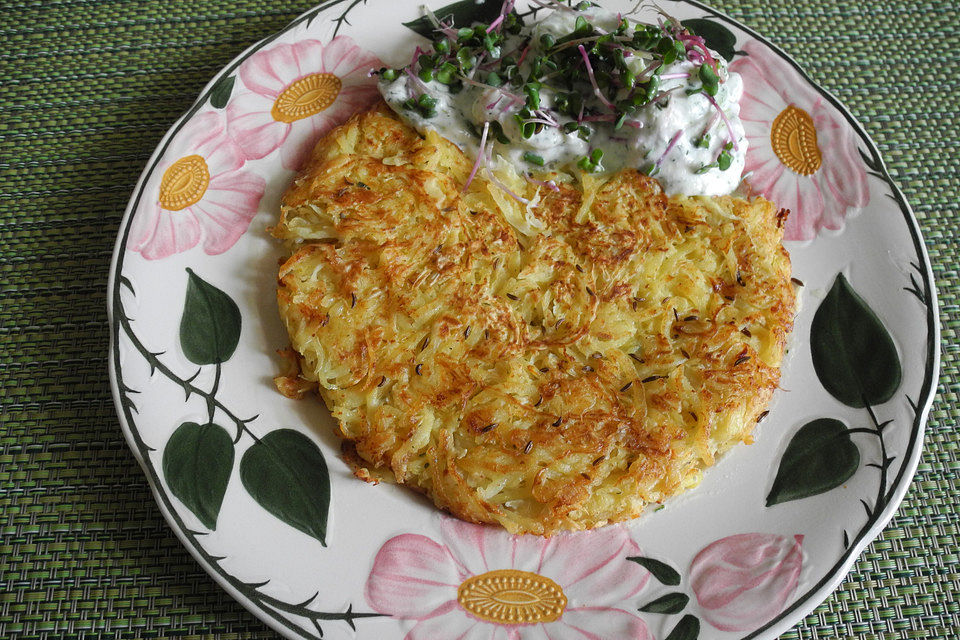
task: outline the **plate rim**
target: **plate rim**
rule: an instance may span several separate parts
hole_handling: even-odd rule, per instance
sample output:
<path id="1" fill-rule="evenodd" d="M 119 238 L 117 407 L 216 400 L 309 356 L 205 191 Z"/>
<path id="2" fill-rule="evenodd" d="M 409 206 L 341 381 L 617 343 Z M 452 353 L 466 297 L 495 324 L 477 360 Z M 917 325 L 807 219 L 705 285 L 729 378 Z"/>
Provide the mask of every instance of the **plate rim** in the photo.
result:
<path id="1" fill-rule="evenodd" d="M 750 640 L 766 633 L 780 634 L 798 624 L 830 595 L 845 578 L 860 555 L 882 532 L 899 508 L 916 474 L 930 410 L 935 399 L 941 361 L 941 332 L 938 298 L 930 259 L 916 215 L 899 186 L 892 177 L 876 144 L 863 126 L 834 94 L 814 80 L 793 56 L 750 27 L 699 0 L 656 0 L 663 3 L 687 4 L 731 25 L 760 42 L 785 61 L 820 95 L 826 98 L 853 128 L 860 142 L 864 144 L 907 224 L 913 246 L 923 270 L 921 275 L 927 299 L 926 312 L 927 345 L 923 378 L 905 460 L 891 486 L 893 490 L 885 508 L 872 516 L 836 562 L 821 579 L 765 625 L 744 636 L 741 640 Z M 204 571 L 238 603 L 275 631 L 292 640 L 306 638 L 302 630 L 278 612 L 253 602 L 232 583 L 236 578 L 223 569 L 198 542 L 187 535 L 187 527 L 175 509 L 154 468 L 148 464 L 145 455 L 150 449 L 139 436 L 133 419 L 123 401 L 118 379 L 120 322 L 117 316 L 123 284 L 122 272 L 133 213 L 138 208 L 146 184 L 175 136 L 206 103 L 218 82 L 235 71 L 250 56 L 305 21 L 309 21 L 325 10 L 349 1 L 347 11 L 368 0 L 326 0 L 298 15 L 286 25 L 247 47 L 228 62 L 205 84 L 194 101 L 168 129 L 158 143 L 139 176 L 119 224 L 119 233 L 112 252 L 106 297 L 109 332 L 108 372 L 113 403 L 127 444 L 144 473 L 154 498 L 167 524 Z"/>

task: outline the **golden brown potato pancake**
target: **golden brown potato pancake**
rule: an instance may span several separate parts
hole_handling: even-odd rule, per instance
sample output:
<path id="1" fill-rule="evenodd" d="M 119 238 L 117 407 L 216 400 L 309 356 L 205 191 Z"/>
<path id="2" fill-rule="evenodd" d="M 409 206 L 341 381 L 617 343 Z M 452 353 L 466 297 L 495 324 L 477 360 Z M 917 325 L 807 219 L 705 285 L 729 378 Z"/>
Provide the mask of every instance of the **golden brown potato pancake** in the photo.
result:
<path id="1" fill-rule="evenodd" d="M 697 485 L 704 469 L 736 442 L 751 442 L 751 432 L 775 388 L 795 305 L 788 255 L 781 243 L 785 213 L 763 199 L 665 197 L 656 181 L 634 170 L 605 177 L 550 174 L 558 190 L 526 179 L 501 163 L 491 179 L 483 169 L 464 191 L 472 163 L 457 147 L 436 135 L 419 136 L 382 105 L 352 119 L 323 138 L 285 196 L 275 235 L 289 242 L 290 256 L 279 270 L 278 304 L 299 361 L 299 372 L 278 378 L 280 390 L 294 396 L 315 385 L 332 413 L 360 478 L 388 478 L 424 492 L 440 507 L 467 521 L 499 524 L 510 531 L 543 534 L 594 527 L 638 516 L 645 506 Z"/>

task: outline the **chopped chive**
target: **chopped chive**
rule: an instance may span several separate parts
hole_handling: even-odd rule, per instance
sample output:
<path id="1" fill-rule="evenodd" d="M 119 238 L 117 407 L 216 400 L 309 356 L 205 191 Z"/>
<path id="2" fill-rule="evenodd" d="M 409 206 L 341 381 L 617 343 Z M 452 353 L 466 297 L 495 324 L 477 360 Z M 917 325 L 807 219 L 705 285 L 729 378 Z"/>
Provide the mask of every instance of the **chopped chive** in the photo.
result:
<path id="1" fill-rule="evenodd" d="M 695 171 L 695 174 L 700 175 L 707 173 L 711 169 L 718 167 L 718 163 L 715 162 L 710 164 L 704 165 Z"/>
<path id="2" fill-rule="evenodd" d="M 659 166 L 657 163 L 650 161 L 642 166 L 639 170 L 642 173 L 650 177 L 655 176 L 659 171 Z"/>
<path id="3" fill-rule="evenodd" d="M 534 153 L 530 152 L 525 152 L 523 155 L 523 159 L 527 162 L 539 166 L 544 166 L 545 162 L 543 157 Z"/>

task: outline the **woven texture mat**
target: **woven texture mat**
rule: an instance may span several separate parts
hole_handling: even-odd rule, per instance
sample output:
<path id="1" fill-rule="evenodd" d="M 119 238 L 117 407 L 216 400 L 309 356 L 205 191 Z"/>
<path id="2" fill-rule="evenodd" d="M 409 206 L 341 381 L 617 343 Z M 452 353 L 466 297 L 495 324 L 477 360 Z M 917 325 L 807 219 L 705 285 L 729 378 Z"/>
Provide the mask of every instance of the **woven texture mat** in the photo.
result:
<path id="1" fill-rule="evenodd" d="M 0 2 L 0 592 L 0 638 L 272 638 L 277 637 L 216 585 L 180 545 L 156 508 L 146 481 L 122 437 L 109 392 L 107 370 L 106 280 L 119 220 L 142 167 L 167 128 L 187 108 L 209 78 L 248 45 L 277 30 L 310 6 L 310 2 L 271 3 L 233 0 L 111 2 L 106 1 Z M 958 414 L 958 326 L 960 194 L 960 85 L 950 53 L 960 49 L 960 3 L 934 0 L 717 0 L 714 4 L 790 51 L 821 84 L 837 95 L 866 126 L 916 211 L 935 269 L 943 328 L 942 376 L 917 477 L 892 523 L 858 560 L 853 571 L 830 598 L 783 638 L 956 638 L 960 632 L 960 578 L 957 471 L 960 466 L 960 437 L 954 429 Z"/>

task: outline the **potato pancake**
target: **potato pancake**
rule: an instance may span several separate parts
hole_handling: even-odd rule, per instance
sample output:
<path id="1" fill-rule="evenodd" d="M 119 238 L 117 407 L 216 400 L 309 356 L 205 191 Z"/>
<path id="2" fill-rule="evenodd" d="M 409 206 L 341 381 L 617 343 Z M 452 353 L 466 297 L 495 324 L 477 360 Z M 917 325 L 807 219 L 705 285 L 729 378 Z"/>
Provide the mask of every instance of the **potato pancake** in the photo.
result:
<path id="1" fill-rule="evenodd" d="M 332 413 L 358 476 L 386 478 L 422 491 L 440 507 L 467 521 L 499 524 L 511 532 L 543 534 L 594 527 L 639 516 L 644 507 L 699 484 L 703 470 L 736 442 L 747 442 L 775 387 L 796 304 L 788 254 L 781 243 L 785 214 L 765 199 L 666 197 L 656 181 L 632 169 L 609 176 L 551 174 L 528 180 L 504 164 L 480 171 L 465 190 L 473 163 L 452 143 L 432 133 L 423 138 L 382 105 L 351 119 L 318 142 L 311 159 L 284 196 L 275 236 L 289 242 L 290 256 L 279 270 L 278 302 L 300 370 L 277 379 L 279 389 L 294 397 L 315 386 Z"/>

